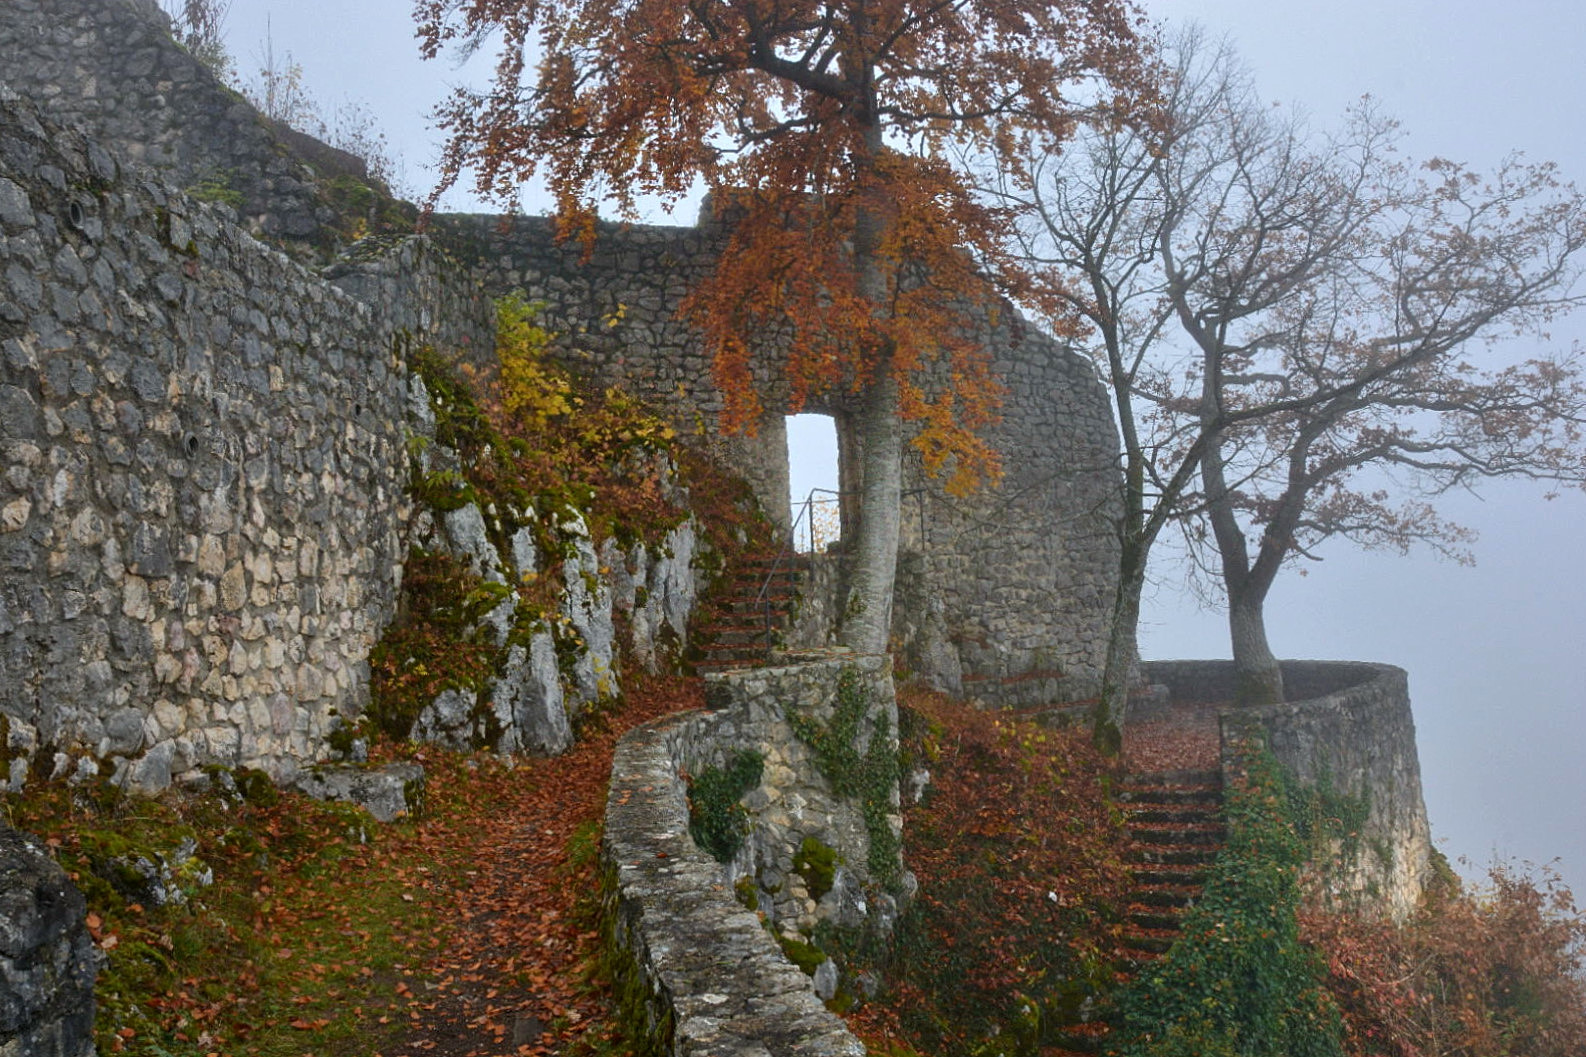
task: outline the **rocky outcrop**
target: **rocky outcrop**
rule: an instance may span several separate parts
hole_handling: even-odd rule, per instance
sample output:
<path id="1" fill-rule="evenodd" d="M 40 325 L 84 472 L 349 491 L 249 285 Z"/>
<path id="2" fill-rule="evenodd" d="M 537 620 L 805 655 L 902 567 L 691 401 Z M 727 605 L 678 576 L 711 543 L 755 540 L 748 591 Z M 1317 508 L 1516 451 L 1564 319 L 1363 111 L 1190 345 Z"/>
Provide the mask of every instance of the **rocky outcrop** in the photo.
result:
<path id="1" fill-rule="evenodd" d="M 93 988 L 102 957 L 93 944 L 87 926 L 83 896 L 48 855 L 23 835 L 0 823 L 0 1057 L 90 1057 L 95 1052 L 91 1034 L 94 1019 Z"/>

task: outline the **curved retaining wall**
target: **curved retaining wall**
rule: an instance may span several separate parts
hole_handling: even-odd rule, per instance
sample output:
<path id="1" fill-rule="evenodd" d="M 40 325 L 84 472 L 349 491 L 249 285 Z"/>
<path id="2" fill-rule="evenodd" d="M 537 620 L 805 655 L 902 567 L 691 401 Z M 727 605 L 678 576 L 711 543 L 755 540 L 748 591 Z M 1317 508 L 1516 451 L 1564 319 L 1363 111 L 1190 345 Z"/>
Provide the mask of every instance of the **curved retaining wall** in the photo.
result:
<path id="1" fill-rule="evenodd" d="M 1285 661 L 1282 667 L 1290 702 L 1252 708 L 1218 708 L 1225 771 L 1240 742 L 1259 730 L 1277 759 L 1301 781 L 1367 800 L 1367 818 L 1354 854 L 1343 857 L 1329 880 L 1333 895 L 1381 906 L 1397 920 L 1405 917 L 1418 905 L 1429 868 L 1431 847 L 1406 672 L 1394 666 L 1362 662 Z M 1175 702 L 1214 704 L 1232 698 L 1234 681 L 1232 661 L 1166 661 L 1141 664 L 1148 681 L 1167 685 Z"/>
<path id="2" fill-rule="evenodd" d="M 856 667 L 872 694 L 870 734 L 879 729 L 883 715 L 895 739 L 896 707 L 886 658 L 862 657 L 712 675 L 707 691 L 713 710 L 682 713 L 637 728 L 624 737 L 616 749 L 606 814 L 602 861 L 614 882 L 613 938 L 622 951 L 619 975 L 628 1015 L 641 1019 L 653 1051 L 673 1055 L 860 1057 L 866 1049 L 821 1002 L 812 979 L 784 957 L 771 929 L 804 939 L 818 919 L 853 924 L 853 913 L 886 927 L 897 905 L 869 884 L 864 869 L 868 845 L 858 804 L 836 798 L 785 720 L 790 709 L 821 720 L 829 717 L 843 668 Z M 766 755 L 763 783 L 743 798 L 754 819 L 754 830 L 735 862 L 724 866 L 696 847 L 688 832 L 688 793 L 685 775 L 723 764 L 736 749 L 754 749 Z M 791 861 L 807 836 L 835 848 L 839 864 L 832 890 L 817 903 L 808 899 Z M 749 912 L 735 899 L 734 886 L 756 885 L 761 914 Z"/>

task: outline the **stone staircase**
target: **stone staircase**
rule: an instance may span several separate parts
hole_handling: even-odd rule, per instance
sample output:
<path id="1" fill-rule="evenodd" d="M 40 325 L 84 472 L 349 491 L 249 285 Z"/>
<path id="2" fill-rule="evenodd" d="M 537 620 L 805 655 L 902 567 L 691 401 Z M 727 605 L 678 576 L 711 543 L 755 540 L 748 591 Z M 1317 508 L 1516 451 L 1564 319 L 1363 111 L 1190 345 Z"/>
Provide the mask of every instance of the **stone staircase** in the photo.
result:
<path id="1" fill-rule="evenodd" d="M 807 568 L 808 558 L 784 554 L 779 562 L 773 557 L 738 560 L 717 588 L 704 623 L 697 629 L 693 666 L 699 674 L 727 669 L 763 666 L 768 663 L 782 633 L 789 627 L 797 599 L 801 577 Z M 765 606 L 770 605 L 769 624 Z"/>
<path id="2" fill-rule="evenodd" d="M 1224 846 L 1225 830 L 1219 815 L 1222 804 L 1222 775 L 1218 769 L 1128 774 L 1123 780 L 1118 798 L 1122 806 L 1129 843 L 1124 855 L 1133 881 L 1124 912 L 1122 977 L 1116 982 L 1121 986 L 1133 973 L 1165 953 L 1180 936 L 1182 915 L 1199 897 L 1210 865 Z M 1064 1028 L 1062 1045 L 1047 1051 L 1054 1057 L 1098 1053 L 1105 1049 L 1109 1029 L 1103 1019 Z"/>
<path id="3" fill-rule="evenodd" d="M 1162 955 L 1179 936 L 1182 914 L 1199 897 L 1207 871 L 1224 845 L 1225 830 L 1219 815 L 1222 804 L 1222 778 L 1219 770 L 1193 770 L 1128 775 L 1118 796 L 1124 807 L 1130 843 L 1125 855 L 1133 878 L 1133 889 L 1125 913 L 1124 947 L 1139 965 Z"/>

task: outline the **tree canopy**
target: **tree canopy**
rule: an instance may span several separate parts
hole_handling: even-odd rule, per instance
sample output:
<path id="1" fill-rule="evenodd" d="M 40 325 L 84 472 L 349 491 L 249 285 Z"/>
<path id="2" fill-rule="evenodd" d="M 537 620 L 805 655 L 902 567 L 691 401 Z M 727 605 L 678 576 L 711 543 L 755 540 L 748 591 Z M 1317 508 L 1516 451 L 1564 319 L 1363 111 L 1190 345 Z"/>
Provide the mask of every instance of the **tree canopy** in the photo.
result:
<path id="1" fill-rule="evenodd" d="M 474 48 L 499 35 L 499 60 L 489 93 L 456 92 L 440 111 L 451 138 L 443 161 L 447 185 L 471 169 L 478 189 L 510 208 L 526 181 L 543 177 L 569 235 L 592 236 L 595 207 L 606 201 L 630 217 L 647 195 L 671 205 L 701 186 L 732 229 L 713 276 L 690 295 L 685 309 L 712 351 L 730 426 L 752 428 L 761 407 L 748 373 L 756 342 L 776 342 L 784 352 L 795 407 L 812 394 L 847 395 L 857 405 L 865 459 L 855 586 L 847 611 L 864 628 L 852 645 L 885 648 L 894 555 L 903 421 L 915 423 L 909 440 L 930 471 L 945 473 L 957 491 L 997 477 L 997 457 L 978 433 L 995 415 L 999 386 L 961 321 L 965 305 L 989 305 L 996 285 L 1018 273 L 1007 249 L 1010 215 L 979 200 L 950 146 L 997 158 L 1061 143 L 1086 109 L 1143 91 L 1146 68 L 1134 33 L 1139 16 L 1128 0 L 474 0 L 421 0 L 416 10 L 427 55 L 454 41 Z"/>

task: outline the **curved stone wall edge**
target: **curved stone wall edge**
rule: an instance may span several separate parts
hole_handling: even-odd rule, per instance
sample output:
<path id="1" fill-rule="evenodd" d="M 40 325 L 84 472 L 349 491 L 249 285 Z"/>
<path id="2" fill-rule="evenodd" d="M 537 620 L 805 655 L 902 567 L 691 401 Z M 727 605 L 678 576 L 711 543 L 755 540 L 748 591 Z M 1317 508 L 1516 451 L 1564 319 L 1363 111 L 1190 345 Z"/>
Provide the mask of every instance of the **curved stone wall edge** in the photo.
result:
<path id="1" fill-rule="evenodd" d="M 1407 673 L 1402 668 L 1380 663 L 1337 661 L 1283 661 L 1285 683 L 1297 700 L 1253 708 L 1219 707 L 1225 773 L 1237 742 L 1259 725 L 1276 759 L 1303 782 L 1330 786 L 1334 792 L 1367 799 L 1367 819 L 1352 850 L 1329 877 L 1329 890 L 1334 897 L 1379 906 L 1396 919 L 1403 919 L 1418 905 L 1430 867 L 1431 841 L 1423 795 Z M 1177 700 L 1213 702 L 1232 696 L 1232 661 L 1170 661 L 1142 663 L 1147 680 L 1168 684 Z"/>
<path id="2" fill-rule="evenodd" d="M 602 860 L 612 882 L 611 936 L 621 950 L 622 990 L 642 996 L 629 1015 L 644 1017 L 642 1025 L 654 1050 L 679 1057 L 761 1057 L 799 1054 L 814 1057 L 862 1057 L 866 1048 L 816 997 L 809 977 L 788 961 L 756 916 L 739 905 L 724 879 L 722 866 L 696 847 L 688 832 L 687 788 L 677 765 L 685 743 L 721 734 L 722 713 L 687 711 L 631 730 L 616 746 L 606 810 Z"/>

